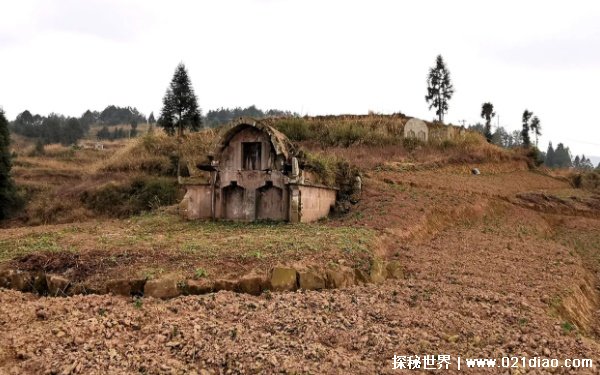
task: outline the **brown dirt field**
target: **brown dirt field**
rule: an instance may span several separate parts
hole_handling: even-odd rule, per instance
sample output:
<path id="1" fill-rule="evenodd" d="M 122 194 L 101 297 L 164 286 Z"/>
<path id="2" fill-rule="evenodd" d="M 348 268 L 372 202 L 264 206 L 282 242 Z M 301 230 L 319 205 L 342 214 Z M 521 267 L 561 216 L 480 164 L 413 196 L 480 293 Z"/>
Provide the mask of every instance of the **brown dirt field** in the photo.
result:
<path id="1" fill-rule="evenodd" d="M 2 290 L 0 296 L 0 373 L 134 374 L 279 373 L 339 374 L 403 373 L 392 369 L 392 355 L 430 355 L 445 354 L 478 357 L 524 356 L 565 359 L 593 358 L 594 369 L 555 369 L 555 373 L 598 374 L 600 324 L 598 285 L 600 270 L 600 221 L 597 208 L 587 205 L 591 215 L 576 209 L 563 213 L 551 209 L 558 199 L 573 196 L 592 202 L 594 197 L 573 188 L 566 181 L 529 170 L 519 161 L 462 165 L 408 165 L 404 159 L 381 164 L 366 174 L 362 199 L 348 215 L 296 230 L 314 246 L 372 234 L 371 250 L 400 261 L 405 269 L 405 280 L 389 280 L 384 284 L 318 292 L 271 293 L 256 297 L 226 292 L 162 301 L 146 298 L 140 301 L 107 295 L 48 298 Z M 14 243 L 24 245 L 6 259 L 23 263 L 23 267 L 80 268 L 84 278 L 103 267 L 106 252 L 95 258 L 96 244 L 104 238 L 106 251 L 129 256 L 115 260 L 124 267 L 106 268 L 122 272 L 138 270 L 158 259 L 162 264 L 184 267 L 190 255 L 179 250 L 198 232 L 209 239 L 216 233 L 220 249 L 239 248 L 246 252 L 272 253 L 257 238 L 269 236 L 279 250 L 264 265 L 287 259 L 289 246 L 282 239 L 294 234 L 282 226 L 271 231 L 258 225 L 251 229 L 200 223 L 185 225 L 164 214 L 124 220 L 105 220 L 30 228 L 0 229 L 5 252 L 15 251 Z M 257 257 L 249 257 L 246 264 L 235 250 L 201 264 L 243 268 L 257 266 Z M 495 369 L 465 370 L 469 373 L 549 373 L 544 369 Z M 44 258 L 35 247 L 56 246 L 58 258 Z M 320 253 L 299 253 L 295 261 L 316 261 Z M 79 244 L 83 250 L 68 255 L 62 247 Z M 521 197 L 554 197 L 537 201 L 529 207 Z M 321 242 L 310 242 L 317 232 L 329 233 Z M 146 238 L 140 229 L 148 225 L 147 231 L 159 233 Z M 470 174 L 471 167 L 478 167 L 483 174 L 476 176 Z M 333 259 L 338 249 L 332 248 L 325 259 Z M 448 373 L 458 373 L 454 364 Z"/>

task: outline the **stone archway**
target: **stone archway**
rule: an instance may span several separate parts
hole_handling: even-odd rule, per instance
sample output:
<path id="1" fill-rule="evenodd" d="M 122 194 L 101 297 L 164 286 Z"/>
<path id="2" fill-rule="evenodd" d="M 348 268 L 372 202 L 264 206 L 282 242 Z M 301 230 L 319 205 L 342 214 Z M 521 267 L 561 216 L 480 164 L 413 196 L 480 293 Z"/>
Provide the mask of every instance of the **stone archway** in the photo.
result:
<path id="1" fill-rule="evenodd" d="M 274 187 L 270 181 L 267 184 L 257 189 L 256 200 L 256 219 L 261 220 L 285 220 L 285 215 L 283 195 L 283 190 L 275 186 Z"/>

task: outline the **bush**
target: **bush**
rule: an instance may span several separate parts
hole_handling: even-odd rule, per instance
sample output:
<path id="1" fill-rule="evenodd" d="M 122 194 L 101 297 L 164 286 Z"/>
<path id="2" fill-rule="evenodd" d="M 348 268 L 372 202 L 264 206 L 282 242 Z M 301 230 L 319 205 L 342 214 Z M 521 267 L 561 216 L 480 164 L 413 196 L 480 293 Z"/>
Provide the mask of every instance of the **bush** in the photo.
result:
<path id="1" fill-rule="evenodd" d="M 543 157 L 541 153 L 537 148 L 538 147 L 532 147 L 527 151 L 526 155 L 528 159 L 528 164 L 530 168 L 534 168 L 540 166 L 544 161 Z"/>
<path id="2" fill-rule="evenodd" d="M 102 186 L 93 191 L 87 191 L 82 194 L 81 199 L 84 204 L 90 209 L 98 213 L 114 217 L 126 217 L 155 209 L 161 206 L 175 204 L 180 198 L 179 190 L 176 183 L 173 179 L 163 178 L 149 178 L 135 178 L 130 184 L 122 185 L 111 183 Z"/>
<path id="3" fill-rule="evenodd" d="M 600 173 L 593 171 L 588 172 L 584 172 L 575 174 L 571 177 L 572 181 L 574 187 L 589 190 L 595 192 L 600 192 Z"/>
<path id="4" fill-rule="evenodd" d="M 317 178 L 317 183 L 323 184 L 329 186 L 335 186 L 339 188 L 338 195 L 338 200 L 348 200 L 352 195 L 356 193 L 354 190 L 356 177 L 360 174 L 358 168 L 352 166 L 347 162 L 341 159 L 321 154 L 310 154 L 303 155 L 304 161 L 304 168 L 308 171 L 312 172 Z"/>
<path id="5" fill-rule="evenodd" d="M 295 141 L 303 141 L 308 140 L 312 138 L 311 131 L 308 126 L 307 122 L 303 119 L 299 118 L 291 118 L 287 119 L 283 119 L 277 122 L 277 126 L 278 130 L 285 134 L 290 140 Z"/>
<path id="6" fill-rule="evenodd" d="M 407 151 L 412 152 L 419 148 L 423 146 L 424 143 L 420 140 L 416 138 L 403 138 L 403 146 Z"/>
<path id="7" fill-rule="evenodd" d="M 444 150 L 446 150 L 457 147 L 457 143 L 453 140 L 446 139 L 441 142 L 440 147 Z"/>

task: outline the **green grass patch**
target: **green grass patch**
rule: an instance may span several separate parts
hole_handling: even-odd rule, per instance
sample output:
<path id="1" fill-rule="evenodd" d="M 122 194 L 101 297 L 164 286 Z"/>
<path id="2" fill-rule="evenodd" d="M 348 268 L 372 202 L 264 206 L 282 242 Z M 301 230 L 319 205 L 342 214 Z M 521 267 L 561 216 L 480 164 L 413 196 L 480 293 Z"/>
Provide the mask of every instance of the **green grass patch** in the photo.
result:
<path id="1" fill-rule="evenodd" d="M 60 241 L 65 236 L 60 232 L 51 232 L 49 233 L 34 233 L 21 238 L 0 240 L 0 261 L 8 260 L 18 256 L 36 252 L 55 252 L 67 250 L 76 250 L 72 246 L 65 244 L 61 244 Z"/>
<path id="2" fill-rule="evenodd" d="M 0 241 L 0 259 L 5 260 L 16 256 L 34 252 L 69 250 L 73 251 L 100 250 L 106 253 L 107 261 L 113 253 L 122 255 L 124 250 L 134 258 L 135 254 L 154 253 L 169 255 L 164 259 L 186 259 L 208 265 L 216 260 L 251 261 L 268 262 L 276 260 L 287 261 L 291 259 L 301 259 L 305 256 L 329 257 L 335 260 L 344 257 L 350 260 L 358 260 L 370 256 L 372 244 L 375 238 L 375 231 L 367 228 L 358 228 L 347 226 L 332 226 L 325 223 L 296 224 L 267 222 L 246 223 L 236 222 L 213 222 L 187 221 L 175 215 L 162 213 L 140 215 L 126 220 L 111 220 L 99 225 L 97 223 L 79 224 L 76 228 L 49 228 L 44 234 L 28 233 L 24 232 L 19 236 Z M 146 269 L 147 276 L 151 277 L 159 272 L 155 263 L 152 269 Z"/>

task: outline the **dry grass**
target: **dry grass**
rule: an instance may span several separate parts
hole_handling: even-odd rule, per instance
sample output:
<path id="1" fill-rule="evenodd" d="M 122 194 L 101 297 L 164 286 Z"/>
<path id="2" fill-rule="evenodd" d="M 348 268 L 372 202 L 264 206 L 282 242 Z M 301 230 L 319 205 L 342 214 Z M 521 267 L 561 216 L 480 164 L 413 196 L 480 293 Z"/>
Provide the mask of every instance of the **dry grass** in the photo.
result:
<path id="1" fill-rule="evenodd" d="M 94 150 L 94 140 L 83 140 L 81 149 L 54 145 L 45 146 L 44 155 L 33 155 L 34 145 L 21 137 L 17 140 L 21 150 L 15 160 L 13 172 L 15 179 L 29 202 L 23 215 L 17 220 L 7 225 L 63 223 L 86 220 L 94 216 L 82 203 L 82 196 L 108 184 L 126 185 L 138 177 L 155 176 L 175 177 L 179 154 L 191 177 L 195 179 L 205 178 L 206 173 L 198 170 L 195 165 L 206 161 L 208 155 L 214 152 L 223 129 L 209 130 L 187 134 L 180 144 L 176 138 L 167 136 L 159 128 L 136 138 L 102 142 L 105 150 Z M 416 164 L 419 168 L 433 170 L 448 165 L 463 165 L 470 166 L 483 163 L 521 162 L 526 158 L 519 152 L 505 150 L 489 144 L 479 134 L 469 133 L 452 141 L 436 142 L 425 145 L 416 144 L 407 149 L 402 137 L 403 127 L 407 117 L 399 114 L 392 116 L 341 116 L 292 119 L 271 119 L 267 121 L 284 131 L 293 139 L 297 139 L 301 148 L 308 151 L 307 161 L 318 182 L 340 186 L 351 185 L 343 181 L 352 181 L 357 167 L 367 175 L 370 171 L 392 169 L 399 164 Z"/>
<path id="2" fill-rule="evenodd" d="M 191 173 L 197 173 L 196 164 L 205 160 L 208 154 L 213 151 L 219 139 L 217 131 L 209 129 L 194 133 L 187 134 L 180 144 L 177 138 L 168 136 L 160 130 L 128 142 L 100 167 L 101 171 L 113 172 L 117 171 L 124 172 L 140 172 L 163 175 L 173 175 L 176 167 L 177 158 L 180 152 Z"/>
<path id="3" fill-rule="evenodd" d="M 356 144 L 351 147 L 339 146 L 324 147 L 312 141 L 299 142 L 301 147 L 317 154 L 326 154 L 331 158 L 344 160 L 366 171 L 376 168 L 389 163 L 410 163 L 432 168 L 442 167 L 446 165 L 459 164 L 502 163 L 511 162 L 525 162 L 527 159 L 521 150 L 508 150 L 488 143 L 480 134 L 468 132 L 462 137 L 439 143 L 417 145 L 414 150 L 408 150 L 402 143 L 394 144 L 386 144 L 375 147 L 365 144 Z"/>

